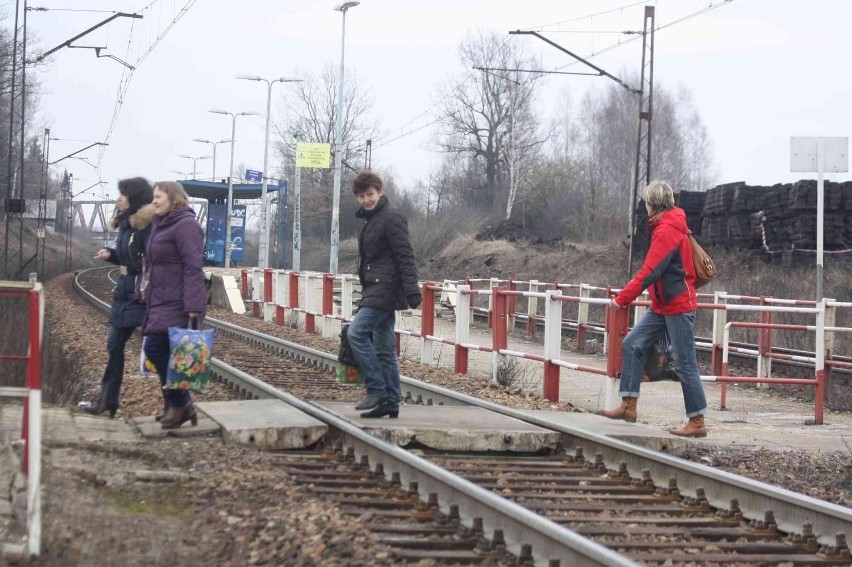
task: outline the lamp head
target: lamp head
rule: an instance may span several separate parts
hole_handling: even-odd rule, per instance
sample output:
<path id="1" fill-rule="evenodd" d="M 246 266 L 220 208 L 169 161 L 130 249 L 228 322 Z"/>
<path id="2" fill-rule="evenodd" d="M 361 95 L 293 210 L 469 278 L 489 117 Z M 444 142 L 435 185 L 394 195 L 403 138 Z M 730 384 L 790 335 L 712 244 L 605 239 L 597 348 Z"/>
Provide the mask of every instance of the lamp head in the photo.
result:
<path id="1" fill-rule="evenodd" d="M 224 110 L 218 109 L 211 109 L 207 111 L 210 113 L 221 114 L 227 115 L 230 114 L 230 113 Z"/>
<path id="2" fill-rule="evenodd" d="M 249 116 L 260 115 L 260 113 L 259 112 L 249 111 L 244 111 L 237 114 L 239 116 Z"/>
<path id="3" fill-rule="evenodd" d="M 210 141 L 210 140 L 198 138 L 194 138 L 193 141 L 204 143 L 214 143 Z"/>
<path id="4" fill-rule="evenodd" d="M 234 78 L 241 80 L 261 81 L 265 79 L 259 76 L 245 75 L 239 75 Z"/>
<path id="5" fill-rule="evenodd" d="M 334 10 L 343 12 L 345 13 L 349 9 L 354 7 L 360 4 L 360 1 L 356 0 L 352 0 L 343 3 L 337 6 L 335 6 Z"/>
<path id="6" fill-rule="evenodd" d="M 194 159 L 190 156 L 185 154 L 178 154 L 177 157 L 179 157 L 189 159 Z"/>
<path id="7" fill-rule="evenodd" d="M 229 139 L 223 139 L 225 140 L 220 140 L 215 144 L 224 143 L 231 143 L 231 140 Z"/>

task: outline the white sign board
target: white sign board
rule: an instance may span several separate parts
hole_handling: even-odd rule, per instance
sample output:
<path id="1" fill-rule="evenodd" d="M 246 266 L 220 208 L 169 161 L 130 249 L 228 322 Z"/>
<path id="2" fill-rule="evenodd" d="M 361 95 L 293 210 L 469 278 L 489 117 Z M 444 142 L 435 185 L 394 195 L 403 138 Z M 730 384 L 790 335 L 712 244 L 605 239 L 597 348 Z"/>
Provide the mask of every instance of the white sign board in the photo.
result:
<path id="1" fill-rule="evenodd" d="M 791 147 L 791 172 L 817 172 L 819 169 L 817 161 L 817 155 L 818 137 L 790 137 Z M 835 173 L 848 172 L 848 137 L 823 137 L 824 143 L 824 164 L 823 171 L 827 173 Z"/>

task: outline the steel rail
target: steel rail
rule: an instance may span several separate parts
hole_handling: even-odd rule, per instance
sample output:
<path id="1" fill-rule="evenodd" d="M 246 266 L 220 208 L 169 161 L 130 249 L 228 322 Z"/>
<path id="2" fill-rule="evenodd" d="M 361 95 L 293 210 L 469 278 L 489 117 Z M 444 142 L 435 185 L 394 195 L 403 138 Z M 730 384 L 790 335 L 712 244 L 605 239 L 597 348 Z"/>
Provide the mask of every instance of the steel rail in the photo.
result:
<path id="1" fill-rule="evenodd" d="M 852 509 L 827 502 L 758 481 L 685 460 L 554 421 L 538 414 L 506 407 L 502 405 L 401 375 L 401 383 L 410 388 L 417 388 L 438 399 L 453 399 L 456 405 L 468 405 L 478 407 L 562 433 L 565 446 L 579 446 L 589 455 L 601 454 L 608 468 L 616 468 L 624 461 L 633 477 L 641 477 L 643 470 L 648 469 L 654 482 L 661 487 L 667 485 L 670 478 L 675 477 L 682 493 L 694 497 L 697 488 L 704 488 L 709 503 L 716 508 L 727 509 L 732 499 L 738 499 L 744 517 L 761 521 L 767 510 L 773 510 L 779 530 L 790 533 L 801 533 L 804 523 L 811 523 L 819 542 L 828 545 L 834 545 L 836 533 L 852 534 Z M 241 329 L 241 333 L 259 342 L 282 343 L 289 349 L 314 352 L 337 365 L 336 357 L 248 329 L 226 324 Z"/>
<path id="2" fill-rule="evenodd" d="M 357 455 L 367 455 L 373 469 L 381 462 L 387 475 L 397 472 L 404 482 L 417 482 L 419 494 L 437 493 L 442 510 L 448 511 L 450 504 L 457 505 L 461 516 L 466 521 L 481 517 L 486 532 L 501 529 L 511 551 L 518 555 L 523 545 L 531 545 L 538 565 L 545 565 L 552 560 L 558 559 L 566 565 L 594 565 L 620 567 L 634 567 L 640 564 L 533 512 L 405 450 L 370 435 L 354 424 L 321 407 L 273 387 L 213 357 L 212 363 L 214 378 L 234 385 L 251 397 L 278 399 L 324 422 L 337 431 L 346 446 L 353 446 Z M 75 288 L 91 303 L 101 310 L 109 309 L 108 305 L 83 288 L 79 280 L 82 271 L 74 279 Z"/>

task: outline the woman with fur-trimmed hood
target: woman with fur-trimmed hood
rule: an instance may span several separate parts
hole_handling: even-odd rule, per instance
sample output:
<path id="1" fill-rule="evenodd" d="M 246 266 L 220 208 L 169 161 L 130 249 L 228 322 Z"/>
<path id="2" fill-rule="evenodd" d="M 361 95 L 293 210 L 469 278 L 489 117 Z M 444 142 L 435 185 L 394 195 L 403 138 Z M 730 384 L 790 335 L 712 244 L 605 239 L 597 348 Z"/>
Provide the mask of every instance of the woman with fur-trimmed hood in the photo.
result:
<path id="1" fill-rule="evenodd" d="M 118 181 L 119 195 L 116 202 L 116 211 L 110 222 L 110 230 L 119 230 L 113 248 L 103 247 L 94 257 L 120 266 L 120 274 L 115 286 L 113 300 L 109 315 L 110 327 L 107 343 L 109 358 L 102 380 L 100 396 L 97 402 L 84 408 L 86 412 L 95 415 L 109 412 L 110 418 L 114 417 L 118 408 L 125 363 L 124 348 L 136 328 L 142 324 L 147 307 L 136 300 L 136 282 L 142 271 L 143 257 L 149 234 L 154 211 L 150 204 L 153 199 L 153 188 L 145 178 L 137 177 Z"/>

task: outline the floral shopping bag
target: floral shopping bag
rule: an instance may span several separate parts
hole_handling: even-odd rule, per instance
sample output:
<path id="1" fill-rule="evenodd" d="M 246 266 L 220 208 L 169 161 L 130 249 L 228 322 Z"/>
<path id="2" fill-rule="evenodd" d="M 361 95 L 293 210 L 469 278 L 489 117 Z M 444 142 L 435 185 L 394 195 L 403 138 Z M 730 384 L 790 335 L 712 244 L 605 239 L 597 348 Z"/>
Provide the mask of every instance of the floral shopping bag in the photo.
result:
<path id="1" fill-rule="evenodd" d="M 166 384 L 163 388 L 202 391 L 206 388 L 210 375 L 210 366 L 213 341 L 213 330 L 201 330 L 170 327 L 169 331 L 170 353 Z M 190 326 L 194 326 L 192 322 L 194 317 L 190 321 Z"/>

